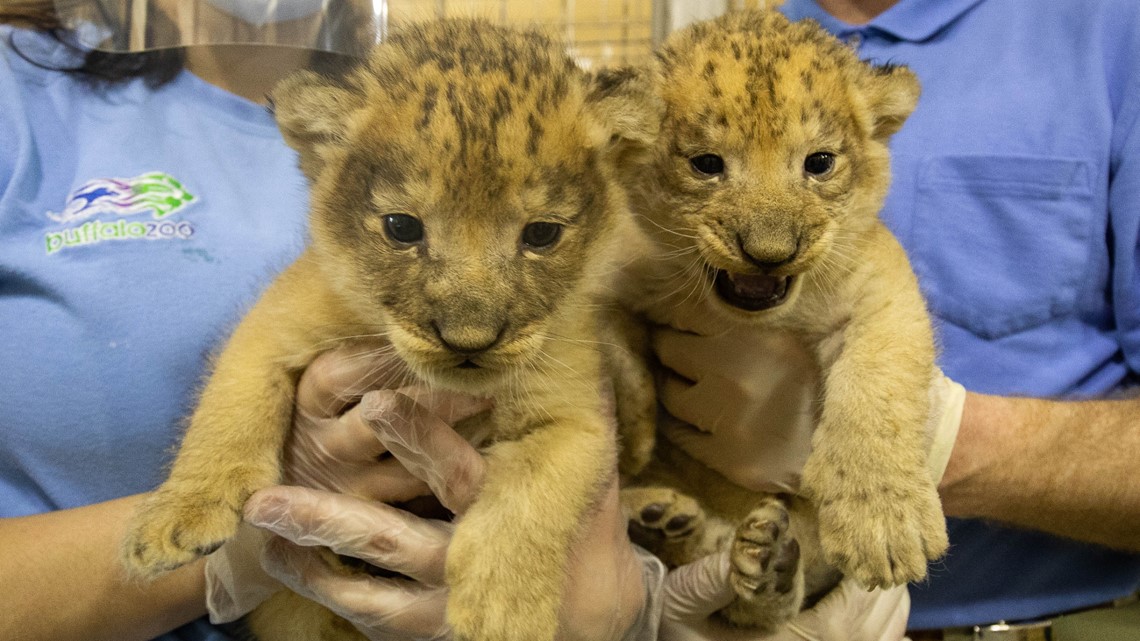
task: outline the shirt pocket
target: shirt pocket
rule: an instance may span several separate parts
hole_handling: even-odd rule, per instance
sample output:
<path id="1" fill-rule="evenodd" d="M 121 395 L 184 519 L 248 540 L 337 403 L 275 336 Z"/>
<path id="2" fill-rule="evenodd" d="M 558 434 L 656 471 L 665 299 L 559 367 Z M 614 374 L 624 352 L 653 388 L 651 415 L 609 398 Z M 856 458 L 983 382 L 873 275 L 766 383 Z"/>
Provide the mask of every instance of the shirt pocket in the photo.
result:
<path id="1" fill-rule="evenodd" d="M 991 340 L 1025 330 L 1074 311 L 1089 256 L 1092 201 L 1089 163 L 1081 160 L 1022 156 L 948 156 L 931 158 L 922 164 L 917 184 L 913 263 L 934 314 Z"/>

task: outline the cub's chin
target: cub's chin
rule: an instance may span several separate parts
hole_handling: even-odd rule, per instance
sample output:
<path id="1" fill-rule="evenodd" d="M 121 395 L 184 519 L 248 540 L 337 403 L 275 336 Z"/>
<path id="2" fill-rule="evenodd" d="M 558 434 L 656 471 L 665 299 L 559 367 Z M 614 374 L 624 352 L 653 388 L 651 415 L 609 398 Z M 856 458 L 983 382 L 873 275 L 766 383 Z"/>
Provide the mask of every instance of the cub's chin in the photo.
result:
<path id="1" fill-rule="evenodd" d="M 412 365 L 413 370 L 423 379 L 431 385 L 451 390 L 480 396 L 491 395 L 503 385 L 509 372 L 508 368 L 497 365 L 480 364 L 478 358 L 463 360 L 456 358 L 454 362 L 434 363 L 424 366 Z"/>

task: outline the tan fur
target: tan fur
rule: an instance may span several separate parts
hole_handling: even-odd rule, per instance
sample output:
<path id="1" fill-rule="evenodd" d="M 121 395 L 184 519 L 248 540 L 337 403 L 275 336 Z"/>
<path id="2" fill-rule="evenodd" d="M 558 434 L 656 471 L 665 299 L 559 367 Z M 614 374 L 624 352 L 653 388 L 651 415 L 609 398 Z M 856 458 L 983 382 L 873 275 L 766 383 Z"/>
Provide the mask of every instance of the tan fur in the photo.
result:
<path id="1" fill-rule="evenodd" d="M 125 564 L 134 574 L 149 578 L 210 552 L 234 534 L 245 500 L 255 490 L 281 481 L 280 454 L 291 420 L 294 389 L 299 373 L 318 352 L 358 336 L 384 337 L 408 366 L 408 374 L 437 387 L 495 397 L 494 432 L 484 451 L 489 465 L 479 498 L 460 519 L 447 558 L 448 618 L 458 640 L 530 641 L 554 638 L 568 552 L 584 516 L 615 469 L 615 437 L 601 407 L 593 302 L 613 271 L 614 241 L 628 222 L 625 197 L 615 178 L 614 163 L 630 161 L 630 151 L 650 143 L 659 123 L 646 79 L 625 71 L 590 77 L 566 56 L 561 46 L 536 33 L 507 30 L 482 21 L 448 20 L 408 26 L 387 38 L 363 65 L 339 79 L 302 72 L 285 81 L 273 95 L 278 122 L 312 183 L 311 247 L 272 284 L 236 330 L 216 363 L 166 482 L 148 499 L 133 520 L 124 547 Z M 264 640 L 358 638 L 322 608 L 291 605 L 286 595 L 251 620 Z M 414 215 L 423 225 L 423 242 L 401 244 L 387 235 L 384 215 Z M 537 221 L 563 224 L 560 239 L 547 249 L 524 245 L 524 228 Z M 468 349 L 479 368 L 462 367 Z M 272 613 L 291 613 L 285 622 Z"/>
<path id="2" fill-rule="evenodd" d="M 634 208 L 651 243 L 650 257 L 639 265 L 633 287 L 640 311 L 654 323 L 675 323 L 680 316 L 699 315 L 726 328 L 743 325 L 793 335 L 813 354 L 820 373 L 822 400 L 811 454 L 803 472 L 802 499 L 771 500 L 741 490 L 666 443 L 659 443 L 655 459 L 636 480 L 638 493 L 625 496 L 636 528 L 647 529 L 659 547 L 682 551 L 669 560 L 678 564 L 715 549 L 732 548 L 732 578 L 740 599 L 723 612 L 734 623 L 775 629 L 800 608 L 803 596 L 826 589 L 837 579 L 831 566 L 867 586 L 894 586 L 925 577 L 927 560 L 939 557 L 947 547 L 945 526 L 934 484 L 926 470 L 924 432 L 934 355 L 932 331 L 919 289 L 904 252 L 877 217 L 889 184 L 888 140 L 916 105 L 920 87 L 912 73 L 900 67 L 871 68 L 814 23 L 791 24 L 779 13 L 752 11 L 697 24 L 668 38 L 657 59 L 656 75 L 666 114 L 651 169 L 629 177 Z M 714 278 L 720 272 L 793 278 L 781 305 L 749 311 L 725 302 Z M 646 374 L 629 373 L 626 357 L 617 377 L 619 416 L 651 417 L 654 396 Z M 622 424 L 627 448 L 647 453 L 645 423 Z M 804 159 L 820 151 L 833 154 L 834 164 L 826 174 L 808 175 Z M 723 158 L 724 172 L 702 175 L 690 161 L 707 153 Z M 677 510 L 671 529 L 660 514 L 679 505 L 678 493 L 695 497 L 702 508 Z M 798 565 L 782 575 L 772 567 L 798 555 Z M 638 472 L 639 455 L 623 457 L 626 472 Z"/>

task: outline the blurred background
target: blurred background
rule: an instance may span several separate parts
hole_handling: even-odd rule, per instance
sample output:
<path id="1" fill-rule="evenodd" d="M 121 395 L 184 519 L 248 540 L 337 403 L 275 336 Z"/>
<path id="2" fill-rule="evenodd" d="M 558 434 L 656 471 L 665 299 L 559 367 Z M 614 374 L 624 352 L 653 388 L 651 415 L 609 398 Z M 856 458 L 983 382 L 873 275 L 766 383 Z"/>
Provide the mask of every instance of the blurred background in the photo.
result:
<path id="1" fill-rule="evenodd" d="M 658 43 L 673 30 L 697 20 L 715 17 L 729 10 L 751 8 L 775 3 L 771 0 L 321 0 L 298 3 L 281 3 L 281 7 L 320 5 L 320 20 L 308 20 L 317 10 L 288 19 L 272 18 L 269 14 L 251 15 L 213 6 L 228 6 L 231 2 L 175 0 L 53 0 L 63 23 L 83 46 L 109 51 L 140 51 L 192 44 L 276 44 L 308 47 L 356 55 L 398 23 L 444 17 L 477 16 L 499 23 L 542 28 L 567 43 L 582 66 L 642 63 Z M 276 3 L 252 4 L 246 6 L 281 11 Z"/>
<path id="2" fill-rule="evenodd" d="M 750 8 L 765 5 L 764 0 L 558 0 L 546 1 L 522 0 L 379 0 L 385 6 L 389 23 L 435 16 L 481 16 L 496 22 L 542 26 L 559 35 L 571 46 L 572 52 L 583 65 L 636 63 L 648 58 L 655 43 L 673 30 L 695 20 L 717 16 L 729 9 Z"/>

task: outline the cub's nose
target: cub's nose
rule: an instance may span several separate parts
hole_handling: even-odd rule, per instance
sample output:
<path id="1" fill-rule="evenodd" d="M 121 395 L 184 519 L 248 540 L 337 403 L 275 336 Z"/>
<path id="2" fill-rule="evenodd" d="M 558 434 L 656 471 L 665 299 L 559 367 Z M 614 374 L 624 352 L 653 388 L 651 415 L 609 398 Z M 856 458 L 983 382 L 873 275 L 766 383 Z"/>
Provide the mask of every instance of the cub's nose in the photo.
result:
<path id="1" fill-rule="evenodd" d="M 741 236 L 737 234 L 737 243 L 743 257 L 749 262 L 763 270 L 767 271 L 774 270 L 795 260 L 799 252 L 800 242 L 798 238 L 782 243 L 778 242 L 748 243 Z"/>
<path id="2" fill-rule="evenodd" d="M 433 321 L 432 326 L 442 345 L 459 356 L 475 356 L 488 350 L 500 341 L 506 329 L 506 323 L 495 326 L 473 327 L 466 326 L 455 327 Z"/>

